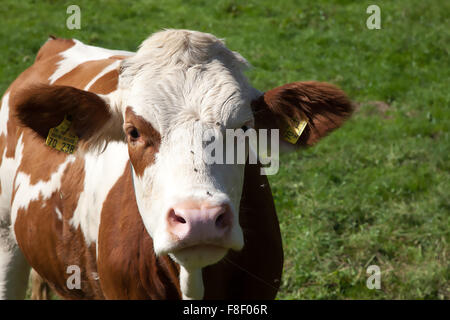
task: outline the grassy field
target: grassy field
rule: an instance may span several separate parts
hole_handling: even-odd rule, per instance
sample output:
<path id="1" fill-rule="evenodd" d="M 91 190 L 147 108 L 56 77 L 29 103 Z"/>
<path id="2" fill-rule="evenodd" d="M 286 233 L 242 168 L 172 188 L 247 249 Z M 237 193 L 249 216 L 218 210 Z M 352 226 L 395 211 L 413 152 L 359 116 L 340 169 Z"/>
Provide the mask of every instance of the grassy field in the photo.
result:
<path id="1" fill-rule="evenodd" d="M 231 49 L 238 51 L 252 63 L 253 69 L 247 73 L 254 86 L 262 90 L 296 80 L 319 80 L 335 83 L 347 92 L 357 107 L 355 115 L 345 126 L 313 148 L 294 154 L 282 155 L 280 172 L 270 178 L 282 229 L 285 252 L 285 267 L 279 299 L 450 299 L 449 235 L 450 225 L 450 109 L 450 65 L 449 60 L 450 26 L 449 19 L 450 1 L 397 0 L 393 1 L 268 1 L 200 1 L 134 1 L 126 5 L 119 1 L 27 1 L 3 0 L 0 9 L 0 52 L 0 91 L 4 91 L 20 72 L 31 64 L 37 51 L 49 34 L 65 37 L 74 37 L 91 44 L 110 48 L 132 50 L 151 33 L 162 28 L 186 28 L 210 32 L 225 39 Z M 381 30 L 369 30 L 366 26 L 366 9 L 372 3 L 381 7 Z M 66 25 L 68 4 L 79 4 L 82 14 L 80 30 L 67 30 Z M 369 290 L 366 286 L 366 267 L 373 264 L 381 268 L 381 290 Z"/>

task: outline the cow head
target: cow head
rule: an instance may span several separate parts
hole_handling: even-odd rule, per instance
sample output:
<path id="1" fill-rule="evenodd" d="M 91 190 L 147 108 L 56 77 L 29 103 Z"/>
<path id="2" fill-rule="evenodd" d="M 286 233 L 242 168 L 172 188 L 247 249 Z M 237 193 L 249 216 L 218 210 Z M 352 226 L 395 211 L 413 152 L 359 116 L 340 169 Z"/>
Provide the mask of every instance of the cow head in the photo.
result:
<path id="1" fill-rule="evenodd" d="M 145 226 L 153 240 L 156 254 L 168 254 L 186 269 L 198 269 L 216 262 L 223 258 L 229 249 L 240 250 L 244 245 L 243 231 L 239 225 L 239 209 L 243 184 L 244 164 L 219 164 L 202 162 L 205 151 L 204 131 L 223 133 L 227 129 L 242 129 L 253 128 L 279 129 L 298 115 L 309 120 L 307 127 L 294 147 L 309 146 L 340 125 L 351 113 L 350 103 L 343 92 L 332 85 L 315 82 L 297 82 L 278 87 L 263 94 L 250 85 L 243 73 L 248 64 L 241 55 L 226 48 L 223 42 L 210 34 L 184 30 L 166 30 L 153 35 L 143 43 L 137 53 L 123 61 L 120 72 L 118 89 L 109 95 L 101 96 L 70 87 L 48 86 L 30 89 L 18 106 L 18 117 L 23 124 L 30 127 L 43 137 L 69 113 L 72 118 L 72 125 L 80 140 L 78 152 L 92 152 L 92 148 L 103 146 L 105 141 L 112 140 L 126 141 L 132 170 L 134 188 L 139 211 Z"/>

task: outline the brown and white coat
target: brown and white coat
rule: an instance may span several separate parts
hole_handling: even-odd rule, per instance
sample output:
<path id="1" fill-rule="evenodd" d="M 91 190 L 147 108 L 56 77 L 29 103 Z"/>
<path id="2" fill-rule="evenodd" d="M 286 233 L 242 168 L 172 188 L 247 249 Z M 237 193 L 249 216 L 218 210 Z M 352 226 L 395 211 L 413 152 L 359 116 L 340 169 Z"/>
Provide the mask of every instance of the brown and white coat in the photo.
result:
<path id="1" fill-rule="evenodd" d="M 143 43 L 137 53 L 104 49 L 86 45 L 76 40 L 50 38 L 38 52 L 35 62 L 14 81 L 2 98 L 0 113 L 0 298 L 24 298 L 30 265 L 65 299 L 168 299 L 191 298 L 220 299 L 273 299 L 280 285 L 283 262 L 281 236 L 272 196 L 266 176 L 260 174 L 260 165 L 207 165 L 192 156 L 202 153 L 201 134 L 206 129 L 222 130 L 246 127 L 276 129 L 294 116 L 308 118 L 308 125 L 295 147 L 312 145 L 343 122 L 351 113 L 350 103 L 343 92 L 330 84 L 314 82 L 295 82 L 263 93 L 251 87 L 243 73 L 247 63 L 239 54 L 226 48 L 222 41 L 209 34 L 184 30 L 167 30 L 153 35 Z M 72 129 L 80 138 L 78 149 L 72 156 L 46 146 L 44 140 L 50 128 L 57 126 L 67 114 L 72 117 Z M 69 289 L 66 283 L 68 277 L 67 268 L 73 264 L 81 268 L 81 289 Z"/>

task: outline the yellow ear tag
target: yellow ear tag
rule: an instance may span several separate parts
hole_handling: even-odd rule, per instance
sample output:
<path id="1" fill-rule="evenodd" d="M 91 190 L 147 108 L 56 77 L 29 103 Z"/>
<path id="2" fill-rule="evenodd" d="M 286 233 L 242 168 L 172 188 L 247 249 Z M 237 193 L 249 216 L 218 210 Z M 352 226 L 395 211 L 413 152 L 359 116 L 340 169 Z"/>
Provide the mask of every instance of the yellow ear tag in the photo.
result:
<path id="1" fill-rule="evenodd" d="M 74 152 L 78 141 L 78 137 L 76 134 L 72 133 L 70 129 L 71 123 L 67 118 L 67 116 L 65 116 L 63 121 L 56 127 L 50 129 L 46 141 L 46 145 L 63 152 L 70 154 Z"/>
<path id="2" fill-rule="evenodd" d="M 284 129 L 283 135 L 282 136 L 284 140 L 292 144 L 296 144 L 299 138 L 303 132 L 306 127 L 307 123 L 308 123 L 307 120 L 303 119 L 297 120 L 299 119 L 292 119 L 293 121 L 294 126 L 288 125 L 284 128 Z"/>

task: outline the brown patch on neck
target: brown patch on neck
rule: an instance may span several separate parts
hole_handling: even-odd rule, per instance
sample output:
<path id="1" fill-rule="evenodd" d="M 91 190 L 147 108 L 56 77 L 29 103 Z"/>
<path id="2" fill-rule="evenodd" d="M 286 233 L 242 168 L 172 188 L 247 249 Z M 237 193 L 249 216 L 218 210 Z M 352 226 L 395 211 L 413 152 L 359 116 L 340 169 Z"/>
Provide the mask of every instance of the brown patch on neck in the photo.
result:
<path id="1" fill-rule="evenodd" d="M 116 183 L 109 193 L 102 210 L 99 234 L 98 261 L 98 270 L 102 289 L 106 299 L 181 299 L 181 294 L 178 276 L 180 267 L 167 256 L 155 257 L 153 242 L 145 228 L 137 207 L 131 175 L 131 167 L 127 165 L 122 176 Z"/>
<path id="2" fill-rule="evenodd" d="M 140 137 L 133 143 L 128 133 L 127 135 L 129 155 L 135 171 L 138 176 L 142 176 L 145 169 L 155 161 L 155 156 L 159 149 L 161 141 L 161 137 L 158 131 L 155 130 L 151 124 L 142 117 L 135 114 L 133 110 L 128 106 L 125 113 L 125 122 L 124 127 L 127 132 L 127 127 L 135 127 L 139 133 Z"/>
<path id="3" fill-rule="evenodd" d="M 98 94 L 107 94 L 111 92 L 116 90 L 118 86 L 118 80 L 119 74 L 118 70 L 112 70 L 101 77 L 95 81 L 93 85 L 89 88 L 89 91 L 94 92 Z"/>
<path id="4" fill-rule="evenodd" d="M 25 128 L 23 138 L 24 147 L 22 160 L 17 171 L 30 175 L 30 184 L 34 185 L 41 181 L 46 182 L 50 180 L 52 174 L 56 172 L 61 164 L 65 161 L 68 155 L 64 153 L 51 148 L 45 145 L 44 141 L 36 136 L 29 128 Z"/>

